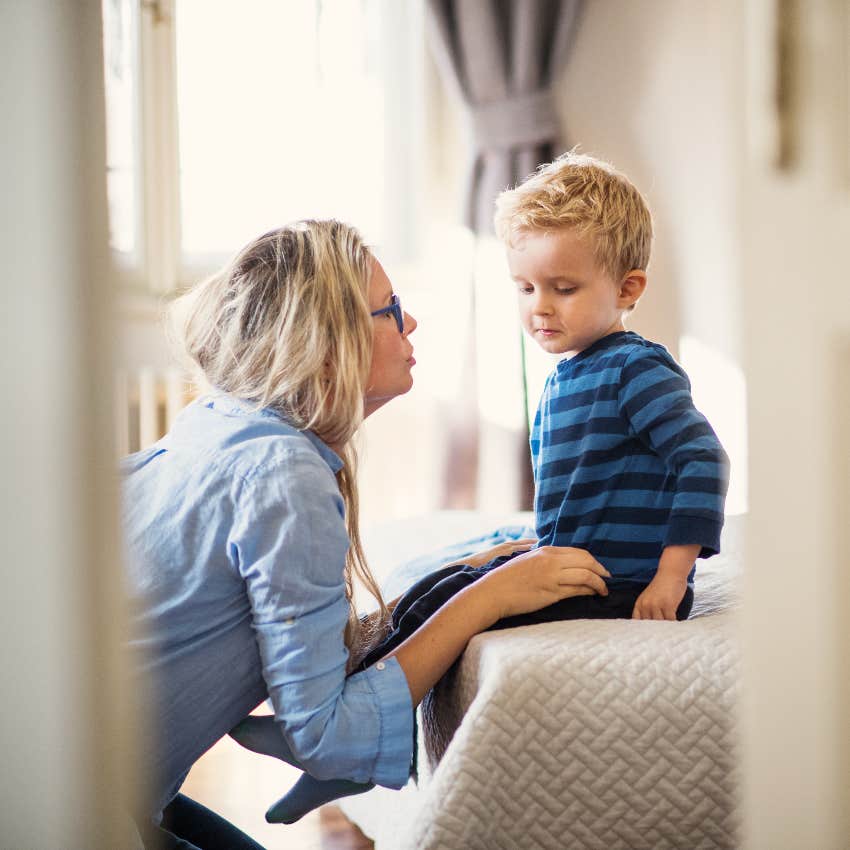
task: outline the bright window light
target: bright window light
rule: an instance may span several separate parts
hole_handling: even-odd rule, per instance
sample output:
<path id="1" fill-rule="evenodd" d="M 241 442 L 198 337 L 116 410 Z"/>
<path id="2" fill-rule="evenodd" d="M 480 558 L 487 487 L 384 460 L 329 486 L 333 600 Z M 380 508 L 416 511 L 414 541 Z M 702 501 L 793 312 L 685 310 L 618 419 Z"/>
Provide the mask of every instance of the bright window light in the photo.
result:
<path id="1" fill-rule="evenodd" d="M 747 511 L 747 462 L 746 381 L 741 367 L 719 351 L 694 337 L 685 335 L 680 340 L 680 360 L 692 383 L 692 395 L 696 406 L 708 419 L 730 457 L 731 465 L 730 484 L 726 502 L 726 512 L 731 515 Z"/>
<path id="2" fill-rule="evenodd" d="M 138 155 L 136 110 L 138 81 L 137 77 L 136 26 L 133 3 L 129 0 L 103 0 L 103 15 L 106 115 L 107 127 L 107 186 L 109 214 L 110 246 L 130 258 L 137 251 L 137 159 Z"/>
<path id="3" fill-rule="evenodd" d="M 350 221 L 361 229 L 371 242 L 381 242 L 385 233 L 384 149 L 385 129 L 385 82 L 380 45 L 380 10 L 376 2 L 345 0 L 244 0 L 240 3 L 178 0 L 176 21 L 182 249 L 185 260 L 228 254 L 258 234 L 296 218 L 332 216 Z"/>

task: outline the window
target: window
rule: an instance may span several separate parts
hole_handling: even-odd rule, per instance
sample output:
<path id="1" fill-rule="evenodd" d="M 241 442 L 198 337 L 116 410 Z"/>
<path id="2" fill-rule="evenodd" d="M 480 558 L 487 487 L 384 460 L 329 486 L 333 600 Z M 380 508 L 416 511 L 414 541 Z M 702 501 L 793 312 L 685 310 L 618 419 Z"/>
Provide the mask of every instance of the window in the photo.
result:
<path id="1" fill-rule="evenodd" d="M 105 79 L 106 99 L 109 107 L 106 114 L 108 139 L 107 164 L 107 183 L 109 208 L 110 244 L 125 266 L 138 261 L 139 236 L 138 229 L 138 209 L 139 191 L 137 183 L 139 158 L 138 141 L 138 60 L 136 34 L 138 26 L 133 3 L 129 0 L 104 0 L 103 9 Z"/>
<path id="2" fill-rule="evenodd" d="M 421 3 L 399 3 L 395 0 L 240 0 L 103 0 L 108 128 L 108 183 L 112 246 L 125 272 L 123 286 L 166 293 L 217 267 L 229 254 L 254 236 L 293 218 L 336 216 L 352 222 L 389 258 L 408 260 L 415 249 L 416 208 L 405 189 L 406 175 L 415 176 L 420 158 L 423 46 Z"/>

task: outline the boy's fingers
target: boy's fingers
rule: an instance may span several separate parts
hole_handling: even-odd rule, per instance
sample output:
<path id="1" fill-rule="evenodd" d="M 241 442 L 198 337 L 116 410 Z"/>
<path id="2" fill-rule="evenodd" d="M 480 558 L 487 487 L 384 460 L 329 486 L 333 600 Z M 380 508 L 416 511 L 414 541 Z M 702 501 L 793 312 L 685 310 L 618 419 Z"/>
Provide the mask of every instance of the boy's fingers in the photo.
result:
<path id="1" fill-rule="evenodd" d="M 646 601 L 639 597 L 634 606 L 632 618 L 636 620 L 644 620 L 651 619 L 651 614 L 648 608 Z"/>

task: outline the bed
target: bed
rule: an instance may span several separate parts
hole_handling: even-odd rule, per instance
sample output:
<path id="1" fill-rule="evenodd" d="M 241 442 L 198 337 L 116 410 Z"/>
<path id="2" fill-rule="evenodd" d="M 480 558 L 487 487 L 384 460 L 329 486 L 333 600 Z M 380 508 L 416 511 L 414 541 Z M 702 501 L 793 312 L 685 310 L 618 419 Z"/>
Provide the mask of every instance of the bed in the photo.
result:
<path id="1" fill-rule="evenodd" d="M 736 846 L 736 756 L 735 719 L 739 658 L 734 629 L 737 577 L 741 565 L 743 516 L 727 518 L 721 555 L 699 565 L 694 609 L 688 622 L 577 621 L 542 624 L 478 635 L 419 709 L 419 778 L 398 792 L 382 788 L 340 802 L 344 813 L 375 841 L 376 850 L 513 850 L 536 847 L 563 850 L 636 850 L 731 848 Z M 527 524 L 530 514 L 499 517 L 469 512 L 445 512 L 377 527 L 366 536 L 366 549 L 390 599 L 433 566 L 433 558 L 458 551 L 449 545 L 507 524 Z"/>

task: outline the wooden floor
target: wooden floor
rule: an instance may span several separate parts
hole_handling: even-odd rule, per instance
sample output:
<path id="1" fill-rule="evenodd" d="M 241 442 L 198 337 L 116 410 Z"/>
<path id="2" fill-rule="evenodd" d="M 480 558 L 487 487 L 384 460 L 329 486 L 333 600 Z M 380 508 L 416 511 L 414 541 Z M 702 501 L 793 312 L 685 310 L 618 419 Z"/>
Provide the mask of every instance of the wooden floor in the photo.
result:
<path id="1" fill-rule="evenodd" d="M 182 788 L 182 792 L 218 813 L 240 828 L 268 850 L 373 850 L 374 844 L 334 806 L 325 806 L 291 825 L 272 825 L 264 820 L 264 811 L 291 787 L 300 775 L 299 771 L 280 761 L 255 754 L 242 748 L 226 736 L 201 758 L 194 766 Z"/>

